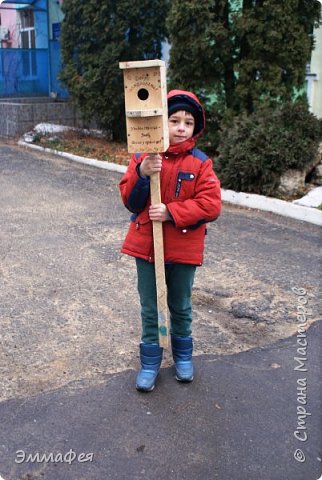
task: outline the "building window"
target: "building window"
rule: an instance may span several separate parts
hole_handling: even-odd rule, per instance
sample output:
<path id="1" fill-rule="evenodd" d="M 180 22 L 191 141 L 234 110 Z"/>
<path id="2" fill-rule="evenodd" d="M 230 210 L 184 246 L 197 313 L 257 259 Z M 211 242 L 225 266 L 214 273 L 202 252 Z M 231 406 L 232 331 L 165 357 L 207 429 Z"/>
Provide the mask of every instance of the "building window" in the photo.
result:
<path id="1" fill-rule="evenodd" d="M 27 9 L 19 9 L 20 24 L 19 26 L 20 48 L 25 49 L 22 53 L 22 59 L 23 77 L 36 77 L 37 75 L 36 50 L 35 29 L 34 13 L 33 10 Z"/>

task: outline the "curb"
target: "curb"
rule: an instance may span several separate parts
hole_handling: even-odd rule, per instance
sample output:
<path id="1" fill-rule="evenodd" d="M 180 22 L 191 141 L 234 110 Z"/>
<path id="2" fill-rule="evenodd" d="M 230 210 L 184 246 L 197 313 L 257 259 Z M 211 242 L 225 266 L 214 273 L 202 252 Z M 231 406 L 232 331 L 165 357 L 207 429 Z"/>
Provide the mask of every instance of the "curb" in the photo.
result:
<path id="1" fill-rule="evenodd" d="M 298 205 L 282 200 L 274 198 L 262 196 L 257 194 L 252 194 L 222 189 L 222 200 L 237 205 L 257 209 L 274 213 L 282 216 L 286 216 L 294 219 L 312 223 L 316 225 L 322 226 L 322 211 L 315 208 L 307 207 Z"/>
<path id="2" fill-rule="evenodd" d="M 222 201 L 244 207 L 256 209 L 273 213 L 320 226 L 322 226 L 322 211 L 314 208 L 297 205 L 286 201 L 254 194 L 240 192 L 236 192 L 232 190 L 221 189 L 222 197 Z M 27 143 L 20 139 L 17 145 L 53 154 L 84 164 L 120 173 L 125 173 L 127 167 L 109 162 L 83 157 L 72 154 L 51 149 Z"/>

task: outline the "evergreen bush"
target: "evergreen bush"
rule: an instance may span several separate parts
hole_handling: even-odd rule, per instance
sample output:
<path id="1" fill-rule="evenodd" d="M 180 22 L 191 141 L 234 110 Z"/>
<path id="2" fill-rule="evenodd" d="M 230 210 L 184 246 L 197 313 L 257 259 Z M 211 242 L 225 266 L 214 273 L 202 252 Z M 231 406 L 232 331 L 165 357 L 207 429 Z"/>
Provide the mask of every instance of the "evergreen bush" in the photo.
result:
<path id="1" fill-rule="evenodd" d="M 237 115 L 244 111 L 250 114 L 263 104 L 269 103 L 272 107 L 292 100 L 302 92 L 305 96 L 305 69 L 310 60 L 314 43 L 313 28 L 321 22 L 321 3 L 317 0 L 266 0 L 222 0 L 198 2 L 193 0 L 172 0 L 168 20 L 169 37 L 171 46 L 169 75 L 171 87 L 180 87 L 208 97 L 215 97 L 218 111 L 223 114 L 227 108 Z M 190 35 L 189 48 L 187 48 L 187 39 Z"/>
<path id="2" fill-rule="evenodd" d="M 65 16 L 62 26 L 62 59 L 63 67 L 61 72 L 60 79 L 67 87 L 72 100 L 82 113 L 84 120 L 90 122 L 94 120 L 103 130 L 111 135 L 113 140 L 125 140 L 125 119 L 123 79 L 123 74 L 119 67 L 120 61 L 147 60 L 161 57 L 161 45 L 166 37 L 166 15 L 168 8 L 168 0 L 142 0 L 138 1 L 120 0 L 116 2 L 112 0 L 103 0 L 99 2 L 92 0 L 81 2 L 77 0 L 64 0 L 63 9 Z"/>
<path id="3" fill-rule="evenodd" d="M 294 169 L 305 170 L 312 162 L 316 158 L 319 144 L 322 140 L 322 120 L 318 120 L 314 115 L 309 112 L 305 102 L 290 102 L 278 107 L 261 107 L 251 115 L 243 114 L 234 118 L 232 122 L 227 122 L 222 129 L 219 149 L 220 153 L 216 170 L 221 180 L 223 188 L 266 195 L 275 195 L 279 183 L 280 177 L 287 169 Z"/>

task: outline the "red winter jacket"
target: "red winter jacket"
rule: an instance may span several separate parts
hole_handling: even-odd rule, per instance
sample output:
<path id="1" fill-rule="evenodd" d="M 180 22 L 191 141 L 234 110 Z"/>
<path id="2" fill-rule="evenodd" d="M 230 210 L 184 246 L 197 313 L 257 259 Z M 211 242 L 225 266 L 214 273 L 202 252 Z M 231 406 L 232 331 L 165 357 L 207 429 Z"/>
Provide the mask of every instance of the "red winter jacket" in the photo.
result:
<path id="1" fill-rule="evenodd" d="M 162 158 L 161 183 L 161 200 L 167 207 L 173 220 L 163 222 L 164 246 L 164 254 L 165 262 L 183 263 L 201 265 L 203 260 L 204 242 L 206 230 L 206 223 L 215 220 L 220 214 L 221 206 L 220 183 L 213 170 L 212 161 L 205 154 L 195 147 L 195 142 L 200 133 L 186 141 L 175 145 L 171 145 L 167 151 L 161 154 Z M 150 177 L 139 177 L 138 168 L 143 159 L 148 154 L 136 154 L 131 156 L 130 164 L 119 185 L 123 202 L 132 213 L 130 226 L 121 251 L 126 254 L 153 262 L 154 256 L 152 223 L 148 213 L 151 202 L 150 195 Z M 191 93 L 177 90 L 170 93 L 174 95 L 179 92 L 190 96 L 199 103 L 198 99 Z M 204 127 L 204 112 L 203 114 L 203 129 Z"/>

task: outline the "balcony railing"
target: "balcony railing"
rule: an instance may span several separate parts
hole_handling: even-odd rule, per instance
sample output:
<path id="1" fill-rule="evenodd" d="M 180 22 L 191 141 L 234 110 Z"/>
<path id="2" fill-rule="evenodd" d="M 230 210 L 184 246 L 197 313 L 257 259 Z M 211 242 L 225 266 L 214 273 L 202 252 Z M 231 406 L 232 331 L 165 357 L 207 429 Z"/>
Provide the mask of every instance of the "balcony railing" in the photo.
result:
<path id="1" fill-rule="evenodd" d="M 0 97 L 20 95 L 47 95 L 49 87 L 48 62 L 48 49 L 32 49 L 10 48 L 2 48 L 0 51 Z"/>

